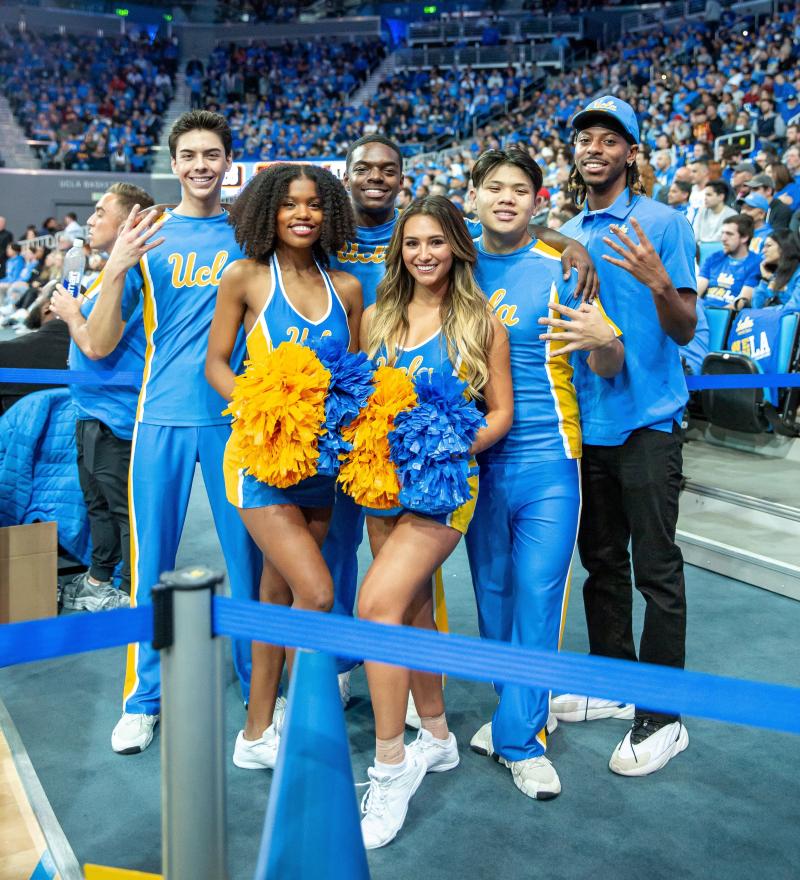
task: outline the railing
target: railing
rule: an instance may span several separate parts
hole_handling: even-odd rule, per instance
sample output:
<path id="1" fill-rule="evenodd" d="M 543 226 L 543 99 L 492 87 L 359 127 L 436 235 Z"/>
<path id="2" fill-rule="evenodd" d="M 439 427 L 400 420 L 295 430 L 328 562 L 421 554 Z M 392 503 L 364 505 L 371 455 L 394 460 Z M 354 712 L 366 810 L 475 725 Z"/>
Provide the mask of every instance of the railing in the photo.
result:
<path id="1" fill-rule="evenodd" d="M 401 49 L 396 52 L 396 67 L 408 69 L 427 69 L 435 67 L 455 67 L 465 65 L 473 67 L 502 67 L 515 64 L 533 64 L 539 67 L 550 67 L 560 70 L 564 70 L 564 51 L 562 47 L 531 45 L 511 44 L 509 45 L 484 47 L 480 46 L 457 48 L 434 48 L 428 47 Z"/>
<path id="2" fill-rule="evenodd" d="M 452 19 L 443 19 L 433 22 L 410 23 L 408 33 L 408 45 L 412 47 L 435 43 L 479 42 L 487 28 L 495 29 L 503 39 L 516 41 L 547 40 L 559 34 L 571 38 L 579 39 L 583 37 L 583 18 L 574 16 L 560 15 L 532 16 L 528 14 L 524 17 L 514 17 L 506 16 L 496 21 L 487 22 L 484 15 Z"/>
<path id="3" fill-rule="evenodd" d="M 639 32 L 663 25 L 673 25 L 686 20 L 703 19 L 705 15 L 705 0 L 681 0 L 681 2 L 675 2 L 664 5 L 642 7 L 639 11 L 629 13 L 621 17 L 621 30 L 623 34 Z M 722 10 L 731 10 L 739 14 L 769 14 L 776 5 L 772 0 L 747 0 L 740 2 L 733 0 L 721 0 Z"/>
<path id="4" fill-rule="evenodd" d="M 56 249 L 62 239 L 74 240 L 75 236 L 67 235 L 63 231 L 51 234 L 40 235 L 34 238 L 26 239 L 21 239 L 17 243 L 23 248 L 35 249 L 39 247 L 43 247 L 49 250 Z M 83 240 L 87 242 L 89 233 L 88 226 L 82 227 Z"/>

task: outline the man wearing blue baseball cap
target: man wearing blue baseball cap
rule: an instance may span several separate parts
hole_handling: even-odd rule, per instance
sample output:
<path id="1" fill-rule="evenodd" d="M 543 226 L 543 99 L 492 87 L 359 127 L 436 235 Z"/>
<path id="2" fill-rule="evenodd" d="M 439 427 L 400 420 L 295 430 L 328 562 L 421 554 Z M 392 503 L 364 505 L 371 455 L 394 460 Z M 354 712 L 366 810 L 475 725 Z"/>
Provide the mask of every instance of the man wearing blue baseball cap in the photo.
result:
<path id="1" fill-rule="evenodd" d="M 755 253 L 761 253 L 765 239 L 772 231 L 772 226 L 766 222 L 770 207 L 768 199 L 760 193 L 752 192 L 742 201 L 741 213 L 752 217 L 754 229 L 750 244 L 750 250 Z"/>
<path id="2" fill-rule="evenodd" d="M 685 657 L 686 605 L 682 555 L 675 542 L 682 463 L 679 424 L 688 396 L 678 348 L 693 338 L 696 322 L 695 240 L 686 217 L 644 195 L 636 165 L 639 137 L 638 121 L 631 106 L 612 95 L 594 100 L 574 117 L 575 153 L 569 184 L 577 205 L 583 210 L 561 230 L 585 245 L 598 269 L 605 306 L 622 331 L 626 362 L 618 375 L 605 379 L 589 371 L 584 355 L 574 361 L 583 432 L 582 484 L 584 495 L 578 546 L 588 577 L 583 588 L 591 653 L 637 661 L 632 632 L 632 560 L 635 584 L 647 603 L 638 657 L 641 661 L 682 668 Z M 560 720 L 575 721 L 609 718 L 633 718 L 633 725 L 611 755 L 609 767 L 620 775 L 639 776 L 657 771 L 688 745 L 688 736 L 679 716 L 664 713 L 663 708 L 638 706 L 567 693 L 552 700 L 551 709 Z"/>

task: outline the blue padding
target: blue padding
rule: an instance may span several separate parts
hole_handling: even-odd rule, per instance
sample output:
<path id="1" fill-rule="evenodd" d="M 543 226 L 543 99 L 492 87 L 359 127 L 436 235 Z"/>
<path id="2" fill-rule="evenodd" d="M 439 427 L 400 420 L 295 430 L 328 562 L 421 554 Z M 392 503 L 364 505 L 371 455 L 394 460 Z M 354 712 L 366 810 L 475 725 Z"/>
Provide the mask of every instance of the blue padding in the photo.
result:
<path id="1" fill-rule="evenodd" d="M 601 657 L 529 650 L 504 643 L 418 629 L 369 623 L 343 616 L 215 597 L 213 632 L 287 646 L 309 648 L 336 655 L 357 657 L 426 671 L 446 673 L 464 679 L 503 682 L 630 702 L 666 713 L 678 713 L 796 733 L 800 733 L 800 688 L 741 680 Z"/>
<path id="2" fill-rule="evenodd" d="M 800 387 L 800 373 L 766 374 L 733 374 L 729 375 L 721 374 L 713 375 L 687 376 L 686 381 L 688 390 L 744 388 L 762 388 L 766 387 L 783 388 Z"/>
<path id="3" fill-rule="evenodd" d="M 141 386 L 142 376 L 134 373 L 109 371 L 103 372 L 16 368 L 0 368 L 0 383 L 42 384 L 49 385 L 111 385 L 137 388 Z"/>
<path id="4" fill-rule="evenodd" d="M 785 315 L 781 322 L 780 332 L 778 342 L 778 351 L 776 359 L 776 369 L 782 372 L 788 370 L 791 364 L 791 358 L 793 353 L 795 337 L 798 321 L 800 317 L 796 311 Z"/>
<path id="5" fill-rule="evenodd" d="M 699 243 L 700 258 L 699 263 L 701 267 L 710 256 L 722 250 L 722 242 L 712 241 L 704 242 Z"/>
<path id="6" fill-rule="evenodd" d="M 0 625 L 0 667 L 128 644 L 139 641 L 151 641 L 153 636 L 153 614 L 151 605 L 136 608 L 105 611 L 99 614 L 78 614 L 27 622 Z"/>
<path id="7" fill-rule="evenodd" d="M 704 310 L 709 327 L 709 351 L 718 351 L 724 348 L 731 319 L 732 311 L 728 309 L 709 306 L 706 306 Z"/>

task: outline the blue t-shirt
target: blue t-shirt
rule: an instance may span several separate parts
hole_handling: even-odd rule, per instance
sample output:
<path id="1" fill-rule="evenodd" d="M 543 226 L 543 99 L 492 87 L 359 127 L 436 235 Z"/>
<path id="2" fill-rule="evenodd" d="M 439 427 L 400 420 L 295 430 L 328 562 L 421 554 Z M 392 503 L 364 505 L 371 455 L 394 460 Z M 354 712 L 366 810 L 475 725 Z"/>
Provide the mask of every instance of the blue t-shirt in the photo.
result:
<path id="1" fill-rule="evenodd" d="M 763 248 L 764 240 L 772 233 L 772 228 L 769 224 L 765 224 L 761 228 L 754 231 L 750 244 L 750 250 L 756 254 L 760 254 Z"/>
<path id="2" fill-rule="evenodd" d="M 697 318 L 697 323 L 693 339 L 686 345 L 680 348 L 681 356 L 690 372 L 696 375 L 701 374 L 703 361 L 709 352 L 710 342 L 710 330 L 702 299 L 698 299 L 696 308 Z"/>
<path id="3" fill-rule="evenodd" d="M 228 404 L 205 380 L 205 364 L 209 332 L 222 273 L 226 265 L 245 256 L 234 237 L 227 213 L 208 218 L 193 218 L 166 211 L 167 217 L 158 233 L 166 240 L 143 257 L 138 266 L 128 271 L 143 291 L 143 323 L 147 342 L 143 380 L 137 411 L 137 421 L 164 426 L 199 426 L 228 423 L 230 418 L 220 415 Z M 240 372 L 244 354 L 244 331 L 239 334 L 230 362 L 235 373 Z M 128 321 L 139 301 L 138 296 L 125 296 L 122 305 L 122 318 Z"/>
<path id="4" fill-rule="evenodd" d="M 97 360 L 87 358 L 74 342 L 70 343 L 68 363 L 71 370 L 94 372 L 132 372 L 137 377 L 135 386 L 86 385 L 70 384 L 70 392 L 80 420 L 96 419 L 107 425 L 114 435 L 121 439 L 128 440 L 132 439 L 145 356 L 145 340 L 141 300 L 137 302 L 135 307 L 129 316 L 121 338 L 115 349 L 107 357 Z M 102 282 L 102 272 L 86 291 L 86 301 L 81 307 L 81 313 L 87 320 L 96 303 Z M 137 275 L 129 271 L 126 276 L 123 298 L 129 300 L 140 300 Z"/>
<path id="5" fill-rule="evenodd" d="M 631 217 L 636 217 L 662 261 L 675 289 L 696 290 L 694 263 L 696 246 L 693 232 L 686 218 L 671 208 L 641 195 L 631 197 L 627 188 L 609 207 L 596 211 L 584 210 L 561 227 L 561 232 L 576 239 L 587 248 L 597 269 L 604 306 L 621 330 L 625 344 L 625 360 L 621 372 L 611 379 L 603 379 L 590 370 L 585 352 L 575 359 L 575 381 L 580 405 L 584 443 L 605 446 L 621 445 L 634 430 L 645 428 L 671 432 L 675 421 L 679 422 L 688 396 L 678 345 L 662 329 L 651 290 L 625 270 L 602 259 L 603 254 L 616 256 L 602 238 L 616 239 L 609 226 L 616 224 L 635 241 L 636 236 L 628 222 Z"/>
<path id="6" fill-rule="evenodd" d="M 562 343 L 538 338 L 547 328 L 537 322 L 540 317 L 552 316 L 548 307 L 551 300 L 576 309 L 582 301 L 576 294 L 577 275 L 575 271 L 564 281 L 560 255 L 541 241 L 530 241 L 518 250 L 508 254 L 487 253 L 479 239 L 475 277 L 499 320 L 506 327 L 509 336 L 511 371 L 514 393 L 514 419 L 508 434 L 480 456 L 481 461 L 509 461 L 525 463 L 547 460 L 580 458 L 581 452 L 581 426 L 571 360 L 565 357 L 550 359 Z"/>
<path id="7" fill-rule="evenodd" d="M 736 259 L 720 250 L 707 258 L 701 267 L 699 276 L 708 280 L 708 287 L 702 301 L 708 305 L 719 306 L 731 305 L 739 295 L 744 285 L 755 289 L 760 279 L 760 257 L 751 251 L 742 259 Z"/>
<path id="8" fill-rule="evenodd" d="M 356 241 L 346 243 L 333 259 L 333 267 L 354 275 L 362 284 L 363 304 L 365 309 L 375 303 L 377 286 L 384 277 L 386 252 L 399 215 L 399 211 L 388 223 L 373 227 L 356 227 Z"/>

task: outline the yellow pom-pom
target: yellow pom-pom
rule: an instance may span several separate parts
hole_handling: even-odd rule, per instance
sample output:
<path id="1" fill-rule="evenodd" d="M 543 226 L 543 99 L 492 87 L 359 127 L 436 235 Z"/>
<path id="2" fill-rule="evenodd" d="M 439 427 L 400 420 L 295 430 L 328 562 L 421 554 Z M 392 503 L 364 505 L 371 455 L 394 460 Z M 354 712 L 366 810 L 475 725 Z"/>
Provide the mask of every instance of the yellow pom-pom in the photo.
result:
<path id="1" fill-rule="evenodd" d="M 284 342 L 259 361 L 245 361 L 245 373 L 237 377 L 229 408 L 223 414 L 233 415 L 231 452 L 235 457 L 238 466 L 261 481 L 278 488 L 287 488 L 316 473 L 318 454 L 317 443 L 325 417 L 325 400 L 331 376 L 310 348 L 294 343 Z"/>
<path id="2" fill-rule="evenodd" d="M 394 464 L 391 459 L 388 436 L 393 428 L 395 415 L 416 405 L 417 399 L 412 382 L 403 370 L 393 367 L 380 367 L 375 373 L 373 379 L 375 390 L 358 416 L 342 433 L 343 439 L 352 445 L 352 449 L 345 457 L 339 473 L 339 481 L 345 490 L 358 504 L 376 509 L 387 510 L 397 506 L 400 488 Z"/>

